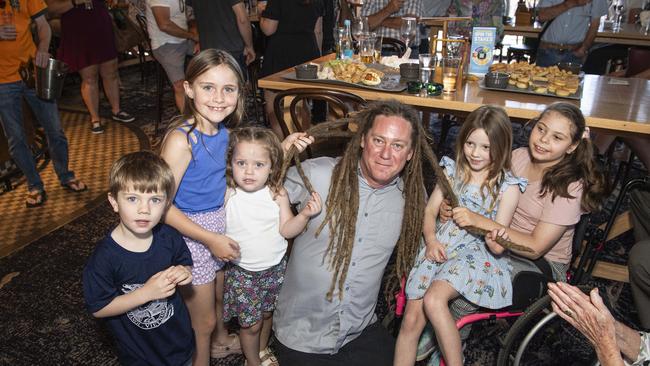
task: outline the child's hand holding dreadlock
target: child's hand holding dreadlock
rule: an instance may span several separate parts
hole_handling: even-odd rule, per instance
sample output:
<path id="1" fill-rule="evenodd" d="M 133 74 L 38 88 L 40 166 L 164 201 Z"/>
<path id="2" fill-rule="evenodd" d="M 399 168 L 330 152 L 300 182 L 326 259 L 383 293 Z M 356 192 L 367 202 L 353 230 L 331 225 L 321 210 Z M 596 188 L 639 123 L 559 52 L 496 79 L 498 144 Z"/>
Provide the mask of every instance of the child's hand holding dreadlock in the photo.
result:
<path id="1" fill-rule="evenodd" d="M 285 154 L 287 154 L 292 146 L 295 146 L 298 154 L 305 150 L 308 146 L 314 142 L 314 137 L 309 135 L 304 132 L 297 132 L 291 134 L 285 138 L 282 142 L 282 147 Z"/>

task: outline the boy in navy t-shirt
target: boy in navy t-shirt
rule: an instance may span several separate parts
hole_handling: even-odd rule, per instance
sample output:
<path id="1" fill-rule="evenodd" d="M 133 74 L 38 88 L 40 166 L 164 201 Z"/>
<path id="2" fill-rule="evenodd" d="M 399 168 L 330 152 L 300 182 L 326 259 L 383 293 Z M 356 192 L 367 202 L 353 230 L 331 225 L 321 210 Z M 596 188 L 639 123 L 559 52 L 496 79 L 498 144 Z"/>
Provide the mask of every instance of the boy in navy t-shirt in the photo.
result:
<path id="1" fill-rule="evenodd" d="M 195 344 L 189 314 L 176 286 L 191 284 L 192 276 L 188 267 L 192 265 L 191 255 L 180 234 L 174 229 L 164 224 L 159 224 L 171 201 L 174 193 L 174 178 L 169 166 L 158 156 L 150 152 L 136 152 L 124 156 L 115 163 L 110 171 L 108 201 L 120 217 L 120 223 L 102 240 L 98 243 L 83 272 L 84 295 L 88 311 L 98 318 L 106 318 L 108 326 L 116 337 L 121 363 L 127 365 L 190 365 Z"/>

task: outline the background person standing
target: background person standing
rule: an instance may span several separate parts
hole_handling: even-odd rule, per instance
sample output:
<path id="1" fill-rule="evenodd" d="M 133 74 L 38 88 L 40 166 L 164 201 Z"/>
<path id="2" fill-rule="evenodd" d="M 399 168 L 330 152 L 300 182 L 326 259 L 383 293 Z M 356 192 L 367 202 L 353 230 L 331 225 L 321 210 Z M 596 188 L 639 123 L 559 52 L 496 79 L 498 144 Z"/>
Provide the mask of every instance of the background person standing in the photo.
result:
<path id="1" fill-rule="evenodd" d="M 63 187 L 76 193 L 87 190 L 86 185 L 75 177 L 73 172 L 68 169 L 68 142 L 60 125 L 57 103 L 38 98 L 34 89 L 27 86 L 21 79 L 19 72 L 19 66 L 34 57 L 35 66 L 46 67 L 50 56 L 48 52 L 51 36 L 51 30 L 46 20 L 47 6 L 42 0 L 5 1 L 3 12 L 12 12 L 13 27 L 5 25 L 0 28 L 0 121 L 8 142 L 10 153 L 16 164 L 27 178 L 27 191 L 26 203 L 27 207 L 34 207 L 43 205 L 47 198 L 42 181 L 37 170 L 30 148 L 27 144 L 23 125 L 22 98 L 25 98 L 46 133 L 48 147 L 57 176 Z M 33 42 L 30 27 L 31 20 L 35 23 L 39 41 L 37 47 Z"/>

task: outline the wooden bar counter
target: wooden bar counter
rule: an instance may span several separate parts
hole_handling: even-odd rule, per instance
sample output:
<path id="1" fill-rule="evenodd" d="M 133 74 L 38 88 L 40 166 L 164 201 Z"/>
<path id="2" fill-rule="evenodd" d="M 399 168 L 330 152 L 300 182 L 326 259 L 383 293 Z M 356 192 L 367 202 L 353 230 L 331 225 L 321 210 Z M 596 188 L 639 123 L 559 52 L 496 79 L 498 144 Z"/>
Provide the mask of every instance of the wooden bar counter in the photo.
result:
<path id="1" fill-rule="evenodd" d="M 590 127 L 618 135 L 641 134 L 650 136 L 650 81 L 642 79 L 618 79 L 594 75 L 586 75 L 584 79 L 582 97 L 580 101 L 554 97 L 525 94 L 503 91 L 493 91 L 480 88 L 478 82 L 468 82 L 456 92 L 435 97 L 420 97 L 403 92 L 399 93 L 382 92 L 353 86 L 328 84 L 315 81 L 298 81 L 285 79 L 281 76 L 292 70 L 285 70 L 258 80 L 259 87 L 272 90 L 286 90 L 292 88 L 327 88 L 349 92 L 370 100 L 395 99 L 412 106 L 429 108 L 437 111 L 466 114 L 485 104 L 492 104 L 504 107 L 511 118 L 526 120 L 536 117 L 549 104 L 560 100 L 575 103 L 583 112 Z M 333 54 L 313 60 L 318 63 L 333 59 Z M 611 84 L 618 81 L 627 81 L 629 85 Z"/>

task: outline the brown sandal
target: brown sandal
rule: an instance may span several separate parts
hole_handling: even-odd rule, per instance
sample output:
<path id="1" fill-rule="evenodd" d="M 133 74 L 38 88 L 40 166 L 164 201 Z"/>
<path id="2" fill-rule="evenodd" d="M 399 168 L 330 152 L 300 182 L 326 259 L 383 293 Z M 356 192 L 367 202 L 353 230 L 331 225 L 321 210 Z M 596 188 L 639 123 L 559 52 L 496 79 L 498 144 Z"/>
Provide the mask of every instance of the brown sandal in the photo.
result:
<path id="1" fill-rule="evenodd" d="M 43 205 L 47 199 L 47 198 L 46 194 L 44 190 L 40 190 L 37 189 L 33 190 L 29 190 L 27 194 L 27 197 L 25 203 L 27 208 L 31 208 L 38 207 Z"/>
<path id="2" fill-rule="evenodd" d="M 61 184 L 63 188 L 69 191 L 77 193 L 86 191 L 89 188 L 83 182 L 75 178 Z"/>

